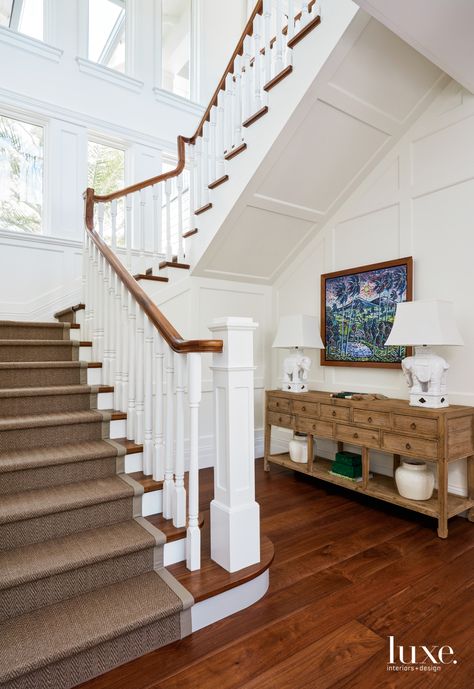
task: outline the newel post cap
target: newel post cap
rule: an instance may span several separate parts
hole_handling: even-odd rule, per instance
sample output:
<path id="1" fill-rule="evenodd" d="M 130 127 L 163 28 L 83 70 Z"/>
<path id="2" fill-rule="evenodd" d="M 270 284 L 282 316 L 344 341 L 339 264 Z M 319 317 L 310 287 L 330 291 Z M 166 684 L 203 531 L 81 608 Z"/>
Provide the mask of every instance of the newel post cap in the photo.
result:
<path id="1" fill-rule="evenodd" d="M 252 331 L 257 329 L 259 325 L 250 317 L 237 317 L 222 317 L 214 319 L 209 327 L 210 332 L 218 332 L 234 330 L 248 331 Z"/>

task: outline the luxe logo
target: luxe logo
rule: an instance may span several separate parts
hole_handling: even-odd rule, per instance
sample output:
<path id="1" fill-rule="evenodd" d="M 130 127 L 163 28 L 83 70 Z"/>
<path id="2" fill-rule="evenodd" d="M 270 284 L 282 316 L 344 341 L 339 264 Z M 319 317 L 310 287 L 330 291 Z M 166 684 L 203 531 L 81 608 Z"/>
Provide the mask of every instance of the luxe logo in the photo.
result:
<path id="1" fill-rule="evenodd" d="M 452 647 L 448 645 L 444 645 L 440 646 L 436 645 L 428 646 L 422 645 L 418 646 L 414 645 L 405 646 L 396 644 L 394 636 L 389 636 L 389 658 L 387 670 L 394 671 L 431 671 L 436 672 L 442 669 L 442 667 L 451 664 L 456 665 L 458 661 L 454 658 L 454 651 Z"/>

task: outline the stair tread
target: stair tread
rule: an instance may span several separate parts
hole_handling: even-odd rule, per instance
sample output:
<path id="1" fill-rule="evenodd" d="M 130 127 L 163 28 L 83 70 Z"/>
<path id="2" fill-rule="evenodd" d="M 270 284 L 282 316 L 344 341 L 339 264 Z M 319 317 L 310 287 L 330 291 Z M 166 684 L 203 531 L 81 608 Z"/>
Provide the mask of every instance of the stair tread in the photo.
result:
<path id="1" fill-rule="evenodd" d="M 77 340 L 60 340 L 54 339 L 48 340 L 26 339 L 0 339 L 0 346 L 34 346 L 41 347 L 45 346 L 70 347 L 78 347 L 81 343 Z"/>
<path id="2" fill-rule="evenodd" d="M 85 385 L 66 385 L 33 387 L 11 388 L 0 389 L 0 398 L 21 397 L 48 396 L 49 395 L 65 395 L 84 394 L 98 392 L 100 386 L 92 386 L 84 384 Z"/>
<path id="3" fill-rule="evenodd" d="M 2 496 L 0 504 L 0 524 L 10 523 L 53 513 L 61 512 L 99 503 L 108 502 L 135 495 L 131 485 L 117 475 L 111 477 L 24 491 Z"/>
<path id="4" fill-rule="evenodd" d="M 158 572 L 153 571 L 137 577 L 113 584 L 10 620 L 0 626 L 2 641 L 0 648 L 0 683 L 33 671 L 58 660 L 63 659 L 130 632 L 140 627 L 180 612 L 183 607 L 181 600 L 167 585 Z"/>
<path id="5" fill-rule="evenodd" d="M 14 430 L 24 428 L 32 428 L 50 426 L 68 425 L 70 424 L 98 422 L 102 420 L 109 420 L 111 414 L 100 410 L 61 412 L 46 414 L 42 413 L 19 416 L 14 416 L 4 417 L 0 419 L 0 432 L 6 430 Z"/>
<path id="6" fill-rule="evenodd" d="M 17 361 L 0 362 L 0 370 L 10 369 L 39 368 L 78 368 L 90 366 L 90 362 L 74 361 L 34 361 L 30 362 L 24 361 L 19 362 Z"/>
<path id="7" fill-rule="evenodd" d="M 8 472 L 61 464 L 72 463 L 76 461 L 87 461 L 93 459 L 97 459 L 126 454 L 125 448 L 118 448 L 106 439 L 61 445 L 8 451 L 0 453 L 0 474 Z"/>
<path id="8" fill-rule="evenodd" d="M 134 519 L 120 523 L 76 533 L 70 535 L 0 552 L 0 590 L 18 586 L 31 581 L 67 571 L 155 546 L 156 539 Z"/>

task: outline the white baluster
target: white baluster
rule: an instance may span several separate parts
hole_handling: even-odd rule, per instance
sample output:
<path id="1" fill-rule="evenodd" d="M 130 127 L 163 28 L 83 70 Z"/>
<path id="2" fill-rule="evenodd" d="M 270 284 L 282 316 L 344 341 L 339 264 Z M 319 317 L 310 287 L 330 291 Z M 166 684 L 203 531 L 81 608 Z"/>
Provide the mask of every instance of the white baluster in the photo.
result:
<path id="1" fill-rule="evenodd" d="M 166 359 L 166 413 L 165 436 L 165 462 L 163 492 L 163 515 L 165 519 L 172 519 L 172 511 L 174 488 L 174 482 L 173 478 L 174 472 L 174 438 L 173 434 L 174 420 L 174 378 L 173 355 L 172 350 L 168 347 Z"/>
<path id="2" fill-rule="evenodd" d="M 217 152 L 216 171 L 216 178 L 219 179 L 225 175 L 225 157 L 224 159 L 225 143 L 224 118 L 224 109 L 223 105 L 224 95 L 222 91 L 218 95 L 217 117 L 216 128 L 216 148 Z"/>
<path id="3" fill-rule="evenodd" d="M 295 28 L 295 33 L 297 33 L 304 28 L 308 21 L 308 0 L 302 0 L 301 4 L 300 13 L 299 11 L 300 16 L 296 23 Z"/>
<path id="4" fill-rule="evenodd" d="M 98 330 L 97 347 L 98 361 L 102 362 L 104 359 L 104 268 L 105 262 L 102 255 L 99 250 L 98 255 L 98 282 L 97 305 L 97 314 Z"/>
<path id="5" fill-rule="evenodd" d="M 114 251 L 116 251 L 117 243 L 117 200 L 112 200 L 111 205 L 111 246 Z"/>
<path id="6" fill-rule="evenodd" d="M 153 355 L 153 329 L 148 317 L 144 315 L 144 416 L 144 433 L 143 456 L 143 473 L 146 475 L 152 475 L 153 471 L 153 377 L 152 373 Z"/>
<path id="7" fill-rule="evenodd" d="M 264 85 L 270 81 L 272 77 L 272 50 L 271 43 L 272 37 L 271 33 L 272 19 L 272 0 L 263 0 L 263 22 L 264 44 L 265 55 L 264 56 Z"/>
<path id="8" fill-rule="evenodd" d="M 97 300 L 98 278 L 98 251 L 94 242 L 92 245 L 91 266 L 91 287 L 89 291 L 90 311 L 90 332 L 93 345 L 93 355 L 95 360 L 97 360 L 98 348 L 98 336 L 97 313 Z"/>
<path id="9" fill-rule="evenodd" d="M 135 395 L 136 375 L 136 312 L 137 307 L 133 297 L 129 292 L 128 297 L 128 318 L 129 322 L 128 327 L 128 396 L 127 419 L 127 439 L 134 440 L 136 430 L 135 419 L 136 399 Z"/>
<path id="10" fill-rule="evenodd" d="M 195 219 L 194 212 L 196 208 L 195 203 L 195 146 L 190 143 L 187 147 L 188 158 L 189 190 L 189 205 L 188 228 L 189 231 L 195 229 Z"/>
<path id="11" fill-rule="evenodd" d="M 199 406 L 201 399 L 201 355 L 197 353 L 191 353 L 187 355 L 188 371 L 188 395 L 190 411 L 190 449 L 189 472 L 189 509 L 186 548 L 186 567 L 192 571 L 199 569 L 201 564 L 201 537 L 199 525 Z"/>
<path id="12" fill-rule="evenodd" d="M 217 110 L 216 106 L 213 106 L 210 111 L 209 132 L 209 179 L 211 183 L 218 179 L 217 172 L 217 133 L 216 129 L 217 121 Z"/>
<path id="13" fill-rule="evenodd" d="M 122 337 L 120 325 L 122 312 L 121 299 L 121 284 L 117 274 L 114 273 L 113 286 L 113 295 L 114 299 L 113 308 L 112 340 L 111 357 L 111 377 L 114 388 L 114 401 L 117 401 L 117 410 L 122 393 L 122 367 L 121 369 L 122 359 L 121 353 L 122 345 Z"/>
<path id="14" fill-rule="evenodd" d="M 129 364 L 128 351 L 129 343 L 128 330 L 129 326 L 128 311 L 128 295 L 125 287 L 122 282 L 120 285 L 121 303 L 122 310 L 120 323 L 121 325 L 119 336 L 121 339 L 121 397 L 118 408 L 123 412 L 127 412 L 128 402 L 128 368 Z"/>
<path id="15" fill-rule="evenodd" d="M 139 193 L 140 213 L 139 223 L 140 225 L 140 233 L 139 237 L 140 245 L 140 259 L 139 272 L 145 273 L 146 269 L 145 260 L 146 236 L 146 189 L 141 189 Z"/>
<path id="16" fill-rule="evenodd" d="M 154 377 L 154 435 L 153 479 L 156 481 L 162 481 L 164 477 L 165 450 L 163 432 L 164 406 L 163 397 L 163 376 L 164 362 L 163 339 L 159 332 L 155 328 L 154 337 L 154 354 L 155 358 Z"/>
<path id="17" fill-rule="evenodd" d="M 234 93 L 233 104 L 234 108 L 233 119 L 233 146 L 236 147 L 240 145 L 242 141 L 242 109 L 241 86 L 241 73 L 242 59 L 240 55 L 237 55 L 234 62 Z"/>
<path id="18" fill-rule="evenodd" d="M 175 487 L 173 507 L 173 525 L 176 527 L 182 527 L 186 526 L 186 492 L 184 486 L 184 404 L 185 382 L 185 355 L 177 353 L 174 355 L 176 378 L 176 447 L 175 470 Z"/>
<path id="19" fill-rule="evenodd" d="M 127 269 L 132 273 L 132 209 L 132 196 L 128 194 L 125 198 L 125 207 L 126 211 L 125 226 L 125 241 L 127 257 Z"/>
<path id="20" fill-rule="evenodd" d="M 111 323 L 112 321 L 110 303 L 111 299 L 110 295 L 111 269 L 109 264 L 102 257 L 103 269 L 103 278 L 102 282 L 103 288 L 103 340 L 102 375 L 103 373 L 102 382 L 107 385 L 110 385 L 110 341 Z"/>
<path id="21" fill-rule="evenodd" d="M 184 257 L 183 238 L 184 227 L 183 218 L 183 174 L 181 173 L 176 179 L 177 193 L 178 215 L 178 262 L 183 261 Z"/>
<path id="22" fill-rule="evenodd" d="M 159 275 L 159 264 L 161 260 L 160 255 L 163 250 L 162 221 L 162 184 L 157 184 L 152 187 L 153 193 L 153 225 L 154 231 L 153 235 L 154 241 L 154 253 L 152 269 L 154 275 Z"/>
<path id="23" fill-rule="evenodd" d="M 231 74 L 228 74 L 225 82 L 225 90 L 223 102 L 224 102 L 224 150 L 229 153 L 232 147 L 233 129 L 233 123 L 232 119 L 233 115 L 233 78 Z"/>
<path id="24" fill-rule="evenodd" d="M 202 138 L 198 137 L 196 141 L 195 148 L 195 173 L 194 180 L 195 178 L 194 191 L 194 203 L 193 212 L 198 209 L 202 207 L 201 199 L 202 193 L 202 186 L 201 182 L 202 174 L 202 167 L 201 163 L 202 157 Z"/>
<path id="25" fill-rule="evenodd" d="M 294 36 L 295 18 L 294 20 L 295 15 L 294 0 L 287 0 L 288 14 L 287 42 Z"/>
<path id="26" fill-rule="evenodd" d="M 262 106 L 262 86 L 261 82 L 262 70 L 262 56 L 260 51 L 261 31 L 261 23 L 262 19 L 261 15 L 257 14 L 254 19 L 253 26 L 253 50 L 254 54 L 253 71 L 253 95 L 254 99 L 253 108 L 253 112 L 258 112 Z"/>
<path id="27" fill-rule="evenodd" d="M 135 354 L 136 356 L 135 363 L 136 370 L 135 379 L 135 441 L 142 444 L 144 440 L 144 321 L 145 315 L 141 308 L 137 305 L 136 328 L 136 349 Z"/>
<path id="28" fill-rule="evenodd" d="M 209 163 L 209 123 L 206 121 L 203 126 L 203 134 L 202 139 L 203 143 L 202 148 L 202 176 L 201 180 L 202 186 L 202 193 L 201 202 L 203 206 L 209 203 Z"/>
<path id="29" fill-rule="evenodd" d="M 88 299 L 88 287 L 90 280 L 90 271 L 89 248 L 89 236 L 86 230 L 84 233 L 84 238 L 82 262 L 82 300 L 86 307 L 83 328 L 83 336 L 85 340 L 90 340 L 89 327 L 89 307 L 90 305 Z"/>
<path id="30" fill-rule="evenodd" d="M 102 203 L 98 203 L 98 220 L 99 234 L 103 239 L 104 233 L 104 203 L 100 202 Z"/>
<path id="31" fill-rule="evenodd" d="M 283 5 L 282 0 L 276 0 L 276 39 L 275 48 L 276 52 L 275 57 L 275 75 L 277 75 L 283 70 L 284 66 L 283 55 L 283 35 L 282 31 L 284 14 L 283 16 Z"/>
<path id="32" fill-rule="evenodd" d="M 171 180 L 167 179 L 165 182 L 166 216 L 166 260 L 171 262 L 172 258 L 171 228 Z"/>

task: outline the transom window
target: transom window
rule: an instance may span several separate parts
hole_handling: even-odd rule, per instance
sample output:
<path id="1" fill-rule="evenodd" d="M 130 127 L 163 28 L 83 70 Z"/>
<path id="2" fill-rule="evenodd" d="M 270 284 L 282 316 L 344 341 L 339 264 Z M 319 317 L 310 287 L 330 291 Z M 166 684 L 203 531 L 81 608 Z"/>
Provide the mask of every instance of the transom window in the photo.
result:
<path id="1" fill-rule="evenodd" d="M 191 92 L 190 86 L 191 28 L 191 0 L 162 0 L 162 88 L 185 98 L 190 98 Z"/>
<path id="2" fill-rule="evenodd" d="M 0 229 L 22 231 L 32 233 L 40 233 L 42 229 L 43 201 L 43 169 L 44 131 L 43 127 L 6 116 L 0 115 Z"/>
<path id="3" fill-rule="evenodd" d="M 103 195 L 122 189 L 125 185 L 125 151 L 117 147 L 96 141 L 90 140 L 88 144 L 88 186 L 94 188 L 96 194 Z M 117 216 L 116 220 L 117 238 L 117 246 L 124 246 L 124 213 L 123 198 L 117 202 Z M 111 239 L 111 204 L 107 203 L 104 207 L 104 227 L 105 237 L 109 242 Z"/>
<path id="4" fill-rule="evenodd" d="M 125 44 L 126 6 L 125 0 L 89 0 L 89 60 L 118 71 L 125 72 L 126 62 Z"/>
<path id="5" fill-rule="evenodd" d="M 18 32 L 43 41 L 43 0 L 0 0 L 0 25 L 10 28 Z"/>

